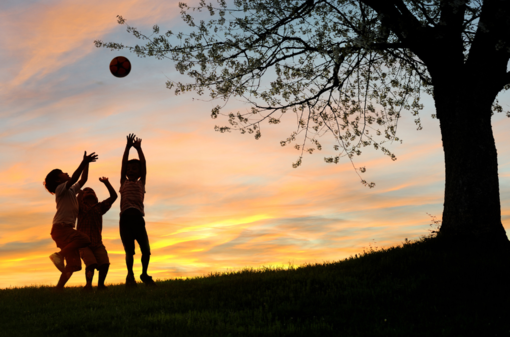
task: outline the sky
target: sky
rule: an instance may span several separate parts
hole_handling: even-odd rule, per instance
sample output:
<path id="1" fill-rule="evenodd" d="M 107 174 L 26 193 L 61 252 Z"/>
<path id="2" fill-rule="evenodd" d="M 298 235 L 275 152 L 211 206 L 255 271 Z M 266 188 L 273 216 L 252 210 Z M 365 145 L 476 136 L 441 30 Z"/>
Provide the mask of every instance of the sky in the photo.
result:
<path id="1" fill-rule="evenodd" d="M 219 103 L 204 100 L 192 92 L 178 97 L 164 85 L 168 79 L 184 79 L 169 60 L 139 58 L 130 53 L 95 48 L 93 41 L 98 40 L 136 44 L 137 40 L 126 31 L 126 26 L 117 24 L 116 15 L 122 15 L 129 24 L 149 33 L 155 23 L 164 31 L 184 29 L 179 13 L 178 1 L 146 0 L 35 0 L 27 1 L 3 0 L 0 6 L 0 210 L 0 289 L 36 285 L 55 285 L 60 274 L 47 257 L 58 250 L 50 235 L 52 220 L 55 213 L 55 198 L 45 190 L 42 183 L 47 173 L 58 167 L 71 175 L 82 160 L 84 151 L 98 153 L 98 161 L 91 164 L 87 186 L 94 189 L 100 200 L 108 198 L 108 192 L 98 178 L 106 175 L 115 189 L 119 189 L 121 161 L 128 133 L 140 136 L 147 161 L 147 180 L 145 202 L 145 217 L 152 253 L 149 272 L 155 279 L 184 278 L 265 266 L 288 266 L 338 261 L 373 247 L 388 247 L 429 234 L 432 215 L 441 220 L 444 191 L 444 160 L 438 120 L 430 117 L 435 113 L 433 101 L 427 98 L 422 116 L 423 130 L 417 132 L 413 116 L 405 113 L 400 122 L 398 135 L 403 141 L 389 146 L 398 158 L 395 162 L 380 152 L 366 151 L 354 164 L 368 168 L 363 178 L 377 185 L 372 189 L 363 186 L 346 157 L 338 164 L 326 164 L 324 158 L 336 154 L 327 140 L 323 140 L 324 150 L 304 157 L 300 168 L 291 168 L 300 155 L 295 149 L 278 145 L 287 137 L 293 121 L 284 121 L 279 125 L 263 126 L 261 139 L 255 140 L 252 135 L 214 132 L 214 125 L 227 125 L 226 119 L 210 119 L 210 109 Z M 510 229 L 510 137 L 507 118 L 503 113 L 493 116 L 493 126 L 498 152 L 502 221 L 506 229 Z M 124 253 L 118 230 L 120 199 L 103 218 L 103 239 L 112 264 L 105 284 L 121 284 L 126 276 Z M 120 79 L 111 75 L 108 67 L 112 58 L 123 55 L 130 59 L 133 69 L 128 76 Z M 79 271 L 68 281 L 70 286 L 85 285 L 84 271 Z M 250 108 L 244 102 L 235 101 L 226 107 L 233 111 Z M 141 274 L 140 253 L 137 245 L 135 259 L 135 275 Z M 498 97 L 506 110 L 510 105 L 510 94 Z M 136 158 L 136 151 L 132 150 L 129 158 Z"/>

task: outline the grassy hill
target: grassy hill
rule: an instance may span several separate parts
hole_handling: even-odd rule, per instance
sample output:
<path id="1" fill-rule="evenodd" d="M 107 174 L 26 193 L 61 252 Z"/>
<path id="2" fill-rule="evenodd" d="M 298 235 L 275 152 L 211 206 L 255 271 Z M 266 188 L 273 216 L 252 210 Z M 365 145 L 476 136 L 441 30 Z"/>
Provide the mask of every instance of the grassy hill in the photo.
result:
<path id="1" fill-rule="evenodd" d="M 31 287 L 0 290 L 0 333 L 6 336 L 260 336 L 510 336 L 510 252 L 477 246 L 468 242 L 451 243 L 438 238 L 429 238 L 389 249 L 376 251 L 372 250 L 339 262 L 303 266 L 287 270 L 270 268 L 212 275 L 185 280 L 170 280 L 159 282 L 155 288 L 148 288 L 141 284 L 135 290 L 125 289 L 123 285 L 111 286 L 107 292 L 84 293 L 78 288 L 68 288 L 62 293 L 54 293 L 50 287 Z"/>

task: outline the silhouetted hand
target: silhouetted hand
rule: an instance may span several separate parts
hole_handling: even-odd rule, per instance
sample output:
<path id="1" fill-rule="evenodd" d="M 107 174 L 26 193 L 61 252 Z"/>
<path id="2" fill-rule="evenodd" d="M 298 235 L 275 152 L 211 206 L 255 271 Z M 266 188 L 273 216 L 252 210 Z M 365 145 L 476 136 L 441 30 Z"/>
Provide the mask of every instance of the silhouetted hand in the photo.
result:
<path id="1" fill-rule="evenodd" d="M 83 161 L 88 162 L 86 163 L 94 162 L 98 159 L 98 155 L 94 152 L 89 155 L 88 156 L 86 150 L 84 153 Z"/>
<path id="2" fill-rule="evenodd" d="M 101 177 L 100 176 L 99 181 L 105 184 L 109 183 L 108 177 Z"/>
<path id="3" fill-rule="evenodd" d="M 134 145 L 135 139 L 136 138 L 135 134 L 132 133 L 127 136 L 127 146 L 130 147 Z"/>
<path id="4" fill-rule="evenodd" d="M 142 149 L 141 148 L 141 145 L 142 139 L 140 138 L 136 138 L 133 144 L 133 147 L 138 150 Z"/>

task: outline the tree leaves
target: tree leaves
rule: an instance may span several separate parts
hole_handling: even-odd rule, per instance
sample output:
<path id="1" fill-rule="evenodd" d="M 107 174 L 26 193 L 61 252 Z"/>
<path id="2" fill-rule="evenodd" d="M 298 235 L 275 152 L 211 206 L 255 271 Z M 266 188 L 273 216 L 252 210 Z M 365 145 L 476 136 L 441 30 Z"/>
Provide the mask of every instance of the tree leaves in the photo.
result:
<path id="1" fill-rule="evenodd" d="M 414 116 L 418 131 L 422 128 L 419 112 L 424 108 L 420 101 L 422 92 L 432 93 L 432 81 L 424 62 L 414 54 L 408 46 L 414 33 L 443 27 L 446 14 L 463 17 L 462 32 L 465 54 L 469 51 L 480 15 L 481 1 L 449 0 L 408 0 L 384 3 L 379 0 L 236 0 L 228 4 L 223 0 L 218 0 L 214 5 L 201 0 L 196 8 L 180 2 L 181 17 L 190 28 L 191 32 L 174 34 L 170 31 L 159 35 L 160 27 L 155 25 L 149 38 L 130 25 L 127 30 L 146 44 L 130 47 L 120 44 L 95 41 L 97 47 L 116 49 L 127 49 L 141 57 L 149 56 L 174 61 L 178 71 L 194 80 L 190 83 L 168 81 L 166 86 L 177 94 L 191 91 L 227 102 L 231 98 L 239 98 L 251 104 L 253 109 L 243 112 L 223 112 L 219 105 L 212 109 L 211 118 L 222 116 L 228 120 L 229 126 L 215 126 L 216 131 L 227 132 L 234 130 L 251 134 L 257 139 L 261 137 L 260 123 L 272 125 L 287 121 L 296 123 L 295 131 L 280 143 L 282 147 L 294 143 L 301 156 L 292 166 L 297 167 L 301 164 L 304 151 L 311 153 L 323 149 L 317 140 L 327 134 L 334 140 L 333 150 L 339 152 L 335 157 L 324 158 L 326 163 L 338 163 L 343 156 L 351 160 L 362 153 L 362 148 L 370 146 L 396 160 L 396 156 L 381 144 L 390 141 L 398 141 L 396 134 L 399 119 L 405 110 Z M 198 20 L 196 13 L 209 14 L 209 20 Z M 401 21 L 390 20 L 393 12 L 401 15 Z M 118 15 L 118 24 L 125 24 L 126 20 Z M 360 178 L 365 186 L 373 187 L 372 183 L 368 184 Z M 496 103 L 494 111 L 500 111 Z"/>

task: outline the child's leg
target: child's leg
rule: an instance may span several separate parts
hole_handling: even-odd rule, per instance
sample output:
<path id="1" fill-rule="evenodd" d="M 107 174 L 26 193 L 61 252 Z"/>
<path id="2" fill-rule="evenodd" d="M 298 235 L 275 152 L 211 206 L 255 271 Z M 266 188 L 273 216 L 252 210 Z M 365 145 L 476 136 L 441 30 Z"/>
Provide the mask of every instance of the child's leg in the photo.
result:
<path id="1" fill-rule="evenodd" d="M 139 245 L 142 255 L 141 259 L 142 267 L 142 275 L 146 276 L 150 260 L 150 256 L 151 254 L 149 241 L 148 236 L 145 225 L 144 217 L 140 214 L 137 218 L 135 237 Z"/>
<path id="2" fill-rule="evenodd" d="M 98 289 L 106 289 L 104 282 L 108 272 L 110 263 L 108 255 L 105 247 L 102 243 L 96 247 L 94 251 L 94 254 L 98 264 L 98 269 L 99 273 L 98 280 Z"/>
<path id="3" fill-rule="evenodd" d="M 64 256 L 66 263 L 65 269 L 66 273 L 70 272 L 69 277 L 62 282 L 65 284 L 72 274 L 73 272 L 81 270 L 80 248 L 87 247 L 90 243 L 89 237 L 73 229 L 73 232 L 70 238 L 71 241 L 63 248 L 61 254 Z"/>
<path id="4" fill-rule="evenodd" d="M 73 274 L 72 270 L 71 272 L 66 271 L 62 273 L 59 279 L 58 284 L 57 283 L 56 289 L 63 289 L 65 285 L 72 275 Z"/>
<path id="5" fill-rule="evenodd" d="M 142 252 L 142 260 L 141 258 L 142 266 L 142 275 L 147 275 L 147 269 L 149 269 L 149 263 L 151 259 L 151 248 L 149 245 L 149 240 L 147 237 L 147 233 L 145 233 L 145 240 L 138 241 L 139 246 L 140 244 L 140 249 Z"/>
<path id="6" fill-rule="evenodd" d="M 109 268 L 110 263 L 107 264 L 101 265 L 98 270 L 99 270 L 98 284 L 98 288 L 106 288 L 104 284 Z"/>
<path id="7" fill-rule="evenodd" d="M 145 226 L 145 223 L 143 223 L 143 227 L 139 228 L 137 239 L 142 253 L 141 261 L 142 263 L 142 273 L 139 278 L 147 285 L 155 286 L 155 282 L 153 281 L 152 277 L 147 274 L 151 254 L 150 247 L 148 237 Z"/>
<path id="8" fill-rule="evenodd" d="M 147 275 L 147 272 L 150 260 L 150 253 L 148 254 L 142 254 L 141 260 L 142 266 L 142 275 Z"/>
<path id="9" fill-rule="evenodd" d="M 126 278 L 126 284 L 125 282 L 126 287 L 130 288 L 132 287 L 136 287 L 137 285 L 134 275 L 133 271 L 134 253 L 133 255 L 126 252 L 126 265 L 128 270 L 128 274 Z"/>
<path id="10" fill-rule="evenodd" d="M 78 232 L 73 228 L 71 224 L 65 224 L 60 223 L 52 225 L 51 237 L 57 243 L 57 247 L 61 248 L 61 253 L 56 253 L 51 255 L 50 258 L 60 271 L 62 272 L 65 270 L 64 259 L 67 260 L 69 259 L 68 255 L 73 251 L 79 248 L 84 247 L 90 244 L 90 241 L 88 237 Z M 74 271 L 76 270 L 71 270 L 67 269 L 67 271 Z M 78 270 L 82 268 L 80 263 L 80 267 Z"/>
<path id="11" fill-rule="evenodd" d="M 75 271 L 81 270 L 81 262 L 78 248 L 86 246 L 90 244 L 89 238 L 73 229 L 72 225 L 64 224 L 55 224 L 52 229 L 51 235 L 57 244 L 57 246 L 62 248 L 61 254 L 65 258 L 66 262 L 65 270 L 61 273 L 56 289 L 62 289 Z"/>
<path id="12" fill-rule="evenodd" d="M 82 259 L 86 266 L 85 273 L 86 280 L 86 284 L 85 288 L 89 289 L 89 291 L 92 287 L 92 281 L 94 274 L 94 269 L 96 269 L 98 264 L 94 254 L 92 250 L 93 246 L 89 246 L 79 250 L 81 259 Z"/>
<path id="13" fill-rule="evenodd" d="M 92 282 L 94 274 L 94 270 L 97 268 L 97 264 L 94 264 L 87 266 L 85 271 L 86 277 L 86 286 L 84 287 L 92 287 Z"/>
<path id="14" fill-rule="evenodd" d="M 137 240 L 139 244 L 142 255 L 141 259 L 142 267 L 142 275 L 147 275 L 147 272 L 150 260 L 151 253 L 147 233 L 144 226 Z"/>
<path id="15" fill-rule="evenodd" d="M 119 226 L 121 239 L 123 244 L 126 255 L 125 259 L 128 272 L 128 278 L 134 278 L 133 268 L 135 251 L 135 237 L 133 231 L 133 219 L 130 215 L 128 210 L 121 215 Z"/>
<path id="16" fill-rule="evenodd" d="M 65 257 L 66 261 L 65 271 L 62 274 L 58 284 L 57 287 L 58 288 L 62 287 L 62 289 L 73 273 L 82 269 L 80 256 L 79 251 L 78 249 L 74 249 L 76 250 L 69 251 Z"/>
<path id="17" fill-rule="evenodd" d="M 126 252 L 126 264 L 128 272 L 128 276 L 134 276 L 133 268 L 134 262 L 134 255 L 130 254 Z"/>

